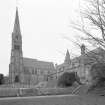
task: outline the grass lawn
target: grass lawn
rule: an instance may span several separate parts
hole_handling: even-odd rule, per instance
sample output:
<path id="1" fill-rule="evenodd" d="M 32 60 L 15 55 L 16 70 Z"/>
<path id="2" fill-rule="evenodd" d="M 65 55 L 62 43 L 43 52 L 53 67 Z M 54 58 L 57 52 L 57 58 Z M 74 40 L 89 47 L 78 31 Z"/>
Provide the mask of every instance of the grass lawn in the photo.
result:
<path id="1" fill-rule="evenodd" d="M 29 97 L 23 98 L 25 97 L 18 98 L 20 97 L 16 98 L 12 98 L 10 99 L 11 98 L 7 99 L 9 98 L 3 99 L 4 98 L 0 99 L 0 105 L 105 105 L 105 98 L 103 97 L 86 96 L 80 96 L 70 95 L 66 95 L 64 96 L 47 96 L 43 97 L 45 96 L 41 97 Z"/>

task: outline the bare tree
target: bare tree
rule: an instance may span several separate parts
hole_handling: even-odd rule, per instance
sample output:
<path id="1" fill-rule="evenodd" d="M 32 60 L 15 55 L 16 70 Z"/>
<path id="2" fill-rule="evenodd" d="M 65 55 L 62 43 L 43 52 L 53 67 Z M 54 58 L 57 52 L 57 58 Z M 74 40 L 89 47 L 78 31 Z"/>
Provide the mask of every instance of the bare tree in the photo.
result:
<path id="1" fill-rule="evenodd" d="M 85 5 L 86 5 L 84 9 L 82 10 L 80 10 L 81 19 L 81 23 L 72 21 L 71 24 L 72 27 L 78 31 L 84 33 L 78 37 L 79 39 L 87 42 L 93 46 L 94 47 L 100 47 L 104 49 L 105 49 L 105 0 L 83 0 L 85 1 Z M 100 62 L 100 60 L 96 58 L 98 57 L 95 56 L 101 56 L 99 57 L 98 58 L 102 57 L 101 58 L 105 56 L 102 54 L 96 53 L 91 51 L 90 53 L 92 54 L 88 55 L 90 54 L 85 54 L 86 56 L 96 60 L 98 62 Z M 72 41 L 74 44 L 80 48 L 81 48 L 81 42 L 77 41 Z M 90 51 L 88 47 L 86 47 L 86 53 Z M 67 41 L 68 40 L 70 39 L 66 37 Z M 103 60 L 104 62 L 104 59 Z"/>
<path id="2" fill-rule="evenodd" d="M 81 39 L 84 40 L 85 40 L 92 44 L 101 46 L 101 47 L 105 48 L 105 0 L 85 0 L 87 5 L 87 9 L 86 7 L 85 10 L 81 11 L 82 23 L 80 24 L 77 23 L 77 24 L 74 22 L 72 22 L 72 27 L 77 30 L 83 33 L 84 33 L 85 36 L 82 36 Z"/>
<path id="3" fill-rule="evenodd" d="M 81 24 L 80 24 L 73 22 L 72 23 L 72 27 L 78 31 L 82 32 L 84 36 L 80 36 L 80 39 L 88 42 L 93 45 L 102 47 L 104 50 L 105 48 L 105 0 L 85 0 L 86 3 L 85 3 L 87 6 L 84 10 L 80 12 L 81 14 L 82 20 Z M 90 58 L 95 59 L 97 63 L 96 63 L 96 67 L 94 70 L 92 67 L 90 71 L 92 78 L 92 79 L 94 82 L 92 83 L 92 87 L 95 87 L 93 86 L 102 82 L 103 85 L 105 80 L 105 79 L 103 79 L 102 75 L 99 74 L 104 74 L 104 69 L 101 68 L 102 64 L 101 65 L 102 62 L 105 67 L 105 59 L 104 61 L 105 56 L 103 54 L 97 53 L 93 51 L 92 50 L 90 55 L 88 54 L 84 54 L 88 57 L 90 56 Z M 98 60 L 97 57 L 97 56 L 100 56 L 102 59 L 101 64 L 99 58 Z M 94 74 L 95 76 L 96 79 L 94 79 Z M 89 51 L 87 48 L 87 52 Z M 97 72 L 96 69 L 96 68 L 97 68 Z M 98 68 L 97 66 L 99 66 Z M 97 79 L 96 77 L 97 75 Z"/>

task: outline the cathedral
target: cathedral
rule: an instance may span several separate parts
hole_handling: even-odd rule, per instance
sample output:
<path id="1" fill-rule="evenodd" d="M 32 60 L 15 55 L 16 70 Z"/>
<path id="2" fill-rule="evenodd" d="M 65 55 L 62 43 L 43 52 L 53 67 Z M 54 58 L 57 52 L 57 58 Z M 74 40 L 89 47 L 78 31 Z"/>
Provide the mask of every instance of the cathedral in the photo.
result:
<path id="1" fill-rule="evenodd" d="M 48 75 L 55 70 L 54 65 L 52 62 L 40 61 L 36 59 L 34 59 L 23 57 L 22 46 L 22 38 L 20 26 L 18 13 L 18 9 L 16 9 L 16 13 L 14 27 L 12 34 L 12 43 L 11 54 L 9 68 L 9 83 L 11 84 L 15 83 L 26 84 L 30 84 L 34 85 L 40 82 L 44 81 L 48 81 Z"/>
<path id="2" fill-rule="evenodd" d="M 12 41 L 11 54 L 9 68 L 9 83 L 12 84 L 16 83 L 30 85 L 35 85 L 39 83 L 39 82 L 48 81 L 52 74 L 54 74 L 53 76 L 57 78 L 58 77 L 63 73 L 66 72 L 70 72 L 75 71 L 79 76 L 82 82 L 82 80 L 87 80 L 89 77 L 89 71 L 91 67 L 91 65 L 97 61 L 97 60 L 102 62 L 102 59 L 104 63 L 105 61 L 105 50 L 99 47 L 91 51 L 87 52 L 86 51 L 85 45 L 82 45 L 81 48 L 81 55 L 72 59 L 71 60 L 70 55 L 68 49 L 67 51 L 64 62 L 62 64 L 54 66 L 54 64 L 52 62 L 40 61 L 36 59 L 34 59 L 23 57 L 22 46 L 22 38 L 20 26 L 18 13 L 18 9 L 16 9 L 16 13 L 14 26 L 12 34 Z"/>

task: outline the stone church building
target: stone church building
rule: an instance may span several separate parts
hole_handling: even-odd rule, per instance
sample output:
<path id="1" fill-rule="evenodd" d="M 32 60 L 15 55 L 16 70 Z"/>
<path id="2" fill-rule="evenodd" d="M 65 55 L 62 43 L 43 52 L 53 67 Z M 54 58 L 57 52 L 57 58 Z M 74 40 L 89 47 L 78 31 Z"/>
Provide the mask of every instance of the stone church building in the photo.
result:
<path id="1" fill-rule="evenodd" d="M 9 67 L 9 81 L 11 84 L 14 83 L 26 84 L 30 84 L 34 85 L 42 81 L 46 81 L 48 80 L 47 76 L 53 71 L 55 70 L 54 65 L 52 62 L 38 61 L 40 60 L 28 58 L 23 57 L 22 46 L 22 37 L 20 28 L 19 19 L 18 13 L 18 9 L 16 9 L 16 13 L 14 27 L 12 34 L 12 42 L 11 55 Z"/>
<path id="2" fill-rule="evenodd" d="M 72 59 L 71 57 L 70 59 L 70 54 L 68 50 L 67 50 L 64 62 L 61 64 L 56 66 L 57 72 L 57 77 L 58 77 L 64 73 L 65 72 L 76 72 L 80 78 L 81 82 L 85 82 L 91 80 L 91 77 L 89 73 L 90 70 L 92 65 L 95 63 L 100 62 L 105 62 L 105 50 L 100 47 L 97 48 L 91 51 L 86 51 L 86 48 L 84 44 L 82 44 L 81 47 L 81 55 Z"/>

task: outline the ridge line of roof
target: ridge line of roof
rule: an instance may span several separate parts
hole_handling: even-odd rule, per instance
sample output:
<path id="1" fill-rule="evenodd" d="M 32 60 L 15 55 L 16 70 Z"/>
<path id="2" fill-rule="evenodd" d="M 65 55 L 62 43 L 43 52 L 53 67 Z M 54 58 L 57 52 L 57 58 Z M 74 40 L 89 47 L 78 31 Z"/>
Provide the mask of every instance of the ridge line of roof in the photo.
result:
<path id="1" fill-rule="evenodd" d="M 55 64 L 52 62 L 44 61 L 32 58 L 23 57 L 23 59 L 25 59 L 38 62 L 50 63 Z"/>

